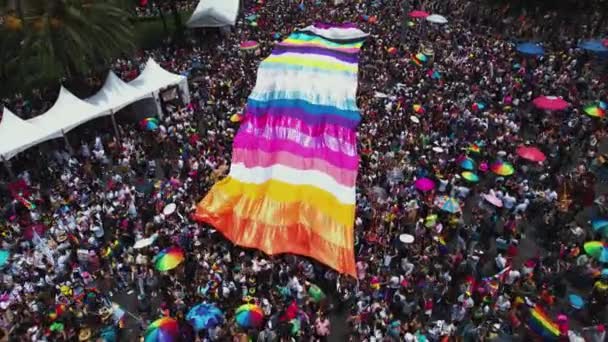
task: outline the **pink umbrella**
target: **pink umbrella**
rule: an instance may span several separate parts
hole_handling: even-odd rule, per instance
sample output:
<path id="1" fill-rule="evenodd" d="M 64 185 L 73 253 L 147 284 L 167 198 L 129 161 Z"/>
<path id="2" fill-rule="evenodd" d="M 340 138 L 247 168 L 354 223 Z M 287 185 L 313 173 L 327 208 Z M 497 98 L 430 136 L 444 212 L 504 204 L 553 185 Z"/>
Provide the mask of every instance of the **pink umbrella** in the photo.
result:
<path id="1" fill-rule="evenodd" d="M 545 154 L 537 148 L 535 147 L 527 146 L 523 146 L 523 145 L 518 147 L 516 151 L 519 156 L 525 159 L 535 162 L 542 162 L 547 159 L 546 158 Z"/>
<path id="2" fill-rule="evenodd" d="M 424 11 L 416 10 L 414 10 L 408 14 L 409 17 L 414 18 L 425 18 L 429 16 L 430 14 Z"/>
<path id="3" fill-rule="evenodd" d="M 537 108 L 547 110 L 563 110 L 567 108 L 570 104 L 566 101 L 561 98 L 553 96 L 541 96 L 534 99 L 533 103 Z"/>
<path id="4" fill-rule="evenodd" d="M 425 178 L 421 178 L 417 180 L 416 179 L 415 185 L 414 183 L 415 188 L 421 191 L 425 192 L 434 189 L 435 185 L 435 184 L 431 179 Z"/>
<path id="5" fill-rule="evenodd" d="M 494 191 L 490 191 L 490 193 L 488 194 L 483 194 L 482 197 L 487 201 L 493 205 L 499 208 L 500 208 L 504 205 L 503 204 L 502 200 L 495 195 Z"/>

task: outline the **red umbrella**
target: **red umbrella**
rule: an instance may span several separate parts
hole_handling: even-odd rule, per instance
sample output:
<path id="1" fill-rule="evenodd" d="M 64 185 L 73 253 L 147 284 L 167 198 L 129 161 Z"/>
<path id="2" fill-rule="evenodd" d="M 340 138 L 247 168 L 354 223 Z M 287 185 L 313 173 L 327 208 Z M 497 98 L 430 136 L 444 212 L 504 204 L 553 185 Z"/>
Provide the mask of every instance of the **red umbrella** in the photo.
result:
<path id="1" fill-rule="evenodd" d="M 537 108 L 547 110 L 563 110 L 567 108 L 570 104 L 566 101 L 561 98 L 553 96 L 541 96 L 534 99 L 533 103 Z"/>
<path id="2" fill-rule="evenodd" d="M 417 189 L 424 192 L 432 190 L 435 186 L 435 184 L 431 179 L 425 178 L 421 178 L 417 180 L 416 181 L 414 185 Z"/>
<path id="3" fill-rule="evenodd" d="M 527 146 L 523 146 L 523 145 L 518 147 L 516 151 L 518 155 L 522 158 L 535 162 L 542 162 L 546 160 L 546 158 L 545 154 L 536 147 Z"/>
<path id="4" fill-rule="evenodd" d="M 416 10 L 414 10 L 407 15 L 412 18 L 425 18 L 429 16 L 430 14 L 424 11 Z"/>

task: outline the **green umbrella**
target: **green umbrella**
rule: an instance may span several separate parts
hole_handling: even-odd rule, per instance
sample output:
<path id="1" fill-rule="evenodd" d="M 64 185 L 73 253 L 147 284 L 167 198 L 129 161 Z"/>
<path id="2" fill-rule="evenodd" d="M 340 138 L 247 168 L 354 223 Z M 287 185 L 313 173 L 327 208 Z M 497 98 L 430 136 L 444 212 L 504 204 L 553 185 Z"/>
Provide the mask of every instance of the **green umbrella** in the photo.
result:
<path id="1" fill-rule="evenodd" d="M 313 284 L 311 284 L 309 288 L 308 293 L 313 300 L 315 302 L 319 302 L 325 299 L 327 297 L 326 296 L 323 292 L 317 285 Z"/>
<path id="2" fill-rule="evenodd" d="M 54 332 L 62 332 L 64 329 L 64 324 L 59 322 L 55 322 L 50 326 L 50 330 Z"/>

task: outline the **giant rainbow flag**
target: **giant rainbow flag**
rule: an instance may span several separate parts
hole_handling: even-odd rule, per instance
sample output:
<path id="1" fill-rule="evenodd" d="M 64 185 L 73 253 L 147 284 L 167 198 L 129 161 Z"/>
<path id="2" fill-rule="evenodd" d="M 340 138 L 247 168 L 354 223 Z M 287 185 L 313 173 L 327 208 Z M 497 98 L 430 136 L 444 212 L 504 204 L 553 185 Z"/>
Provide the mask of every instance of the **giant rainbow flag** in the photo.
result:
<path id="1" fill-rule="evenodd" d="M 229 175 L 215 185 L 197 207 L 195 219 L 209 223 L 236 244 L 259 249 L 269 254 L 293 253 L 312 257 L 343 273 L 355 275 L 353 224 L 355 215 L 355 187 L 359 159 L 356 148 L 356 128 L 361 118 L 356 103 L 358 54 L 367 34 L 353 26 L 330 26 L 317 24 L 297 31 L 276 45 L 271 55 L 260 63 L 255 87 L 249 97 L 241 126 L 233 142 L 232 164 Z"/>

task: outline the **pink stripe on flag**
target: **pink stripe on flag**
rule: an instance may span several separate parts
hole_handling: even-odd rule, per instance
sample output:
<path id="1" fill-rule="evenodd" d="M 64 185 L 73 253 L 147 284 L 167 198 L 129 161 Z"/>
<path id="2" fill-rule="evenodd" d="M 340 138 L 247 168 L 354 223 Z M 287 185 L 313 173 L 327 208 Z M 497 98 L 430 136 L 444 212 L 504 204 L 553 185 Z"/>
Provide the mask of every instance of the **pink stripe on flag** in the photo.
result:
<path id="1" fill-rule="evenodd" d="M 245 149 L 235 148 L 232 155 L 232 163 L 243 163 L 247 168 L 260 167 L 270 167 L 277 164 L 300 170 L 314 170 L 322 172 L 330 176 L 340 184 L 345 186 L 352 187 L 356 185 L 356 170 L 343 169 L 335 166 L 322 159 L 316 158 L 303 158 L 297 155 L 287 152 L 282 151 L 271 153 L 260 151 L 253 153 L 249 150 Z"/>
<path id="2" fill-rule="evenodd" d="M 337 167 L 357 171 L 359 160 L 359 156 L 349 156 L 343 153 L 333 151 L 326 148 L 321 149 L 317 147 L 315 148 L 306 148 L 290 140 L 278 139 L 269 140 L 243 132 L 239 132 L 235 138 L 233 144 L 233 148 L 240 148 L 257 151 L 263 151 L 271 153 L 276 153 L 282 151 L 288 152 L 304 158 L 317 158 L 326 160 L 329 163 Z"/>

